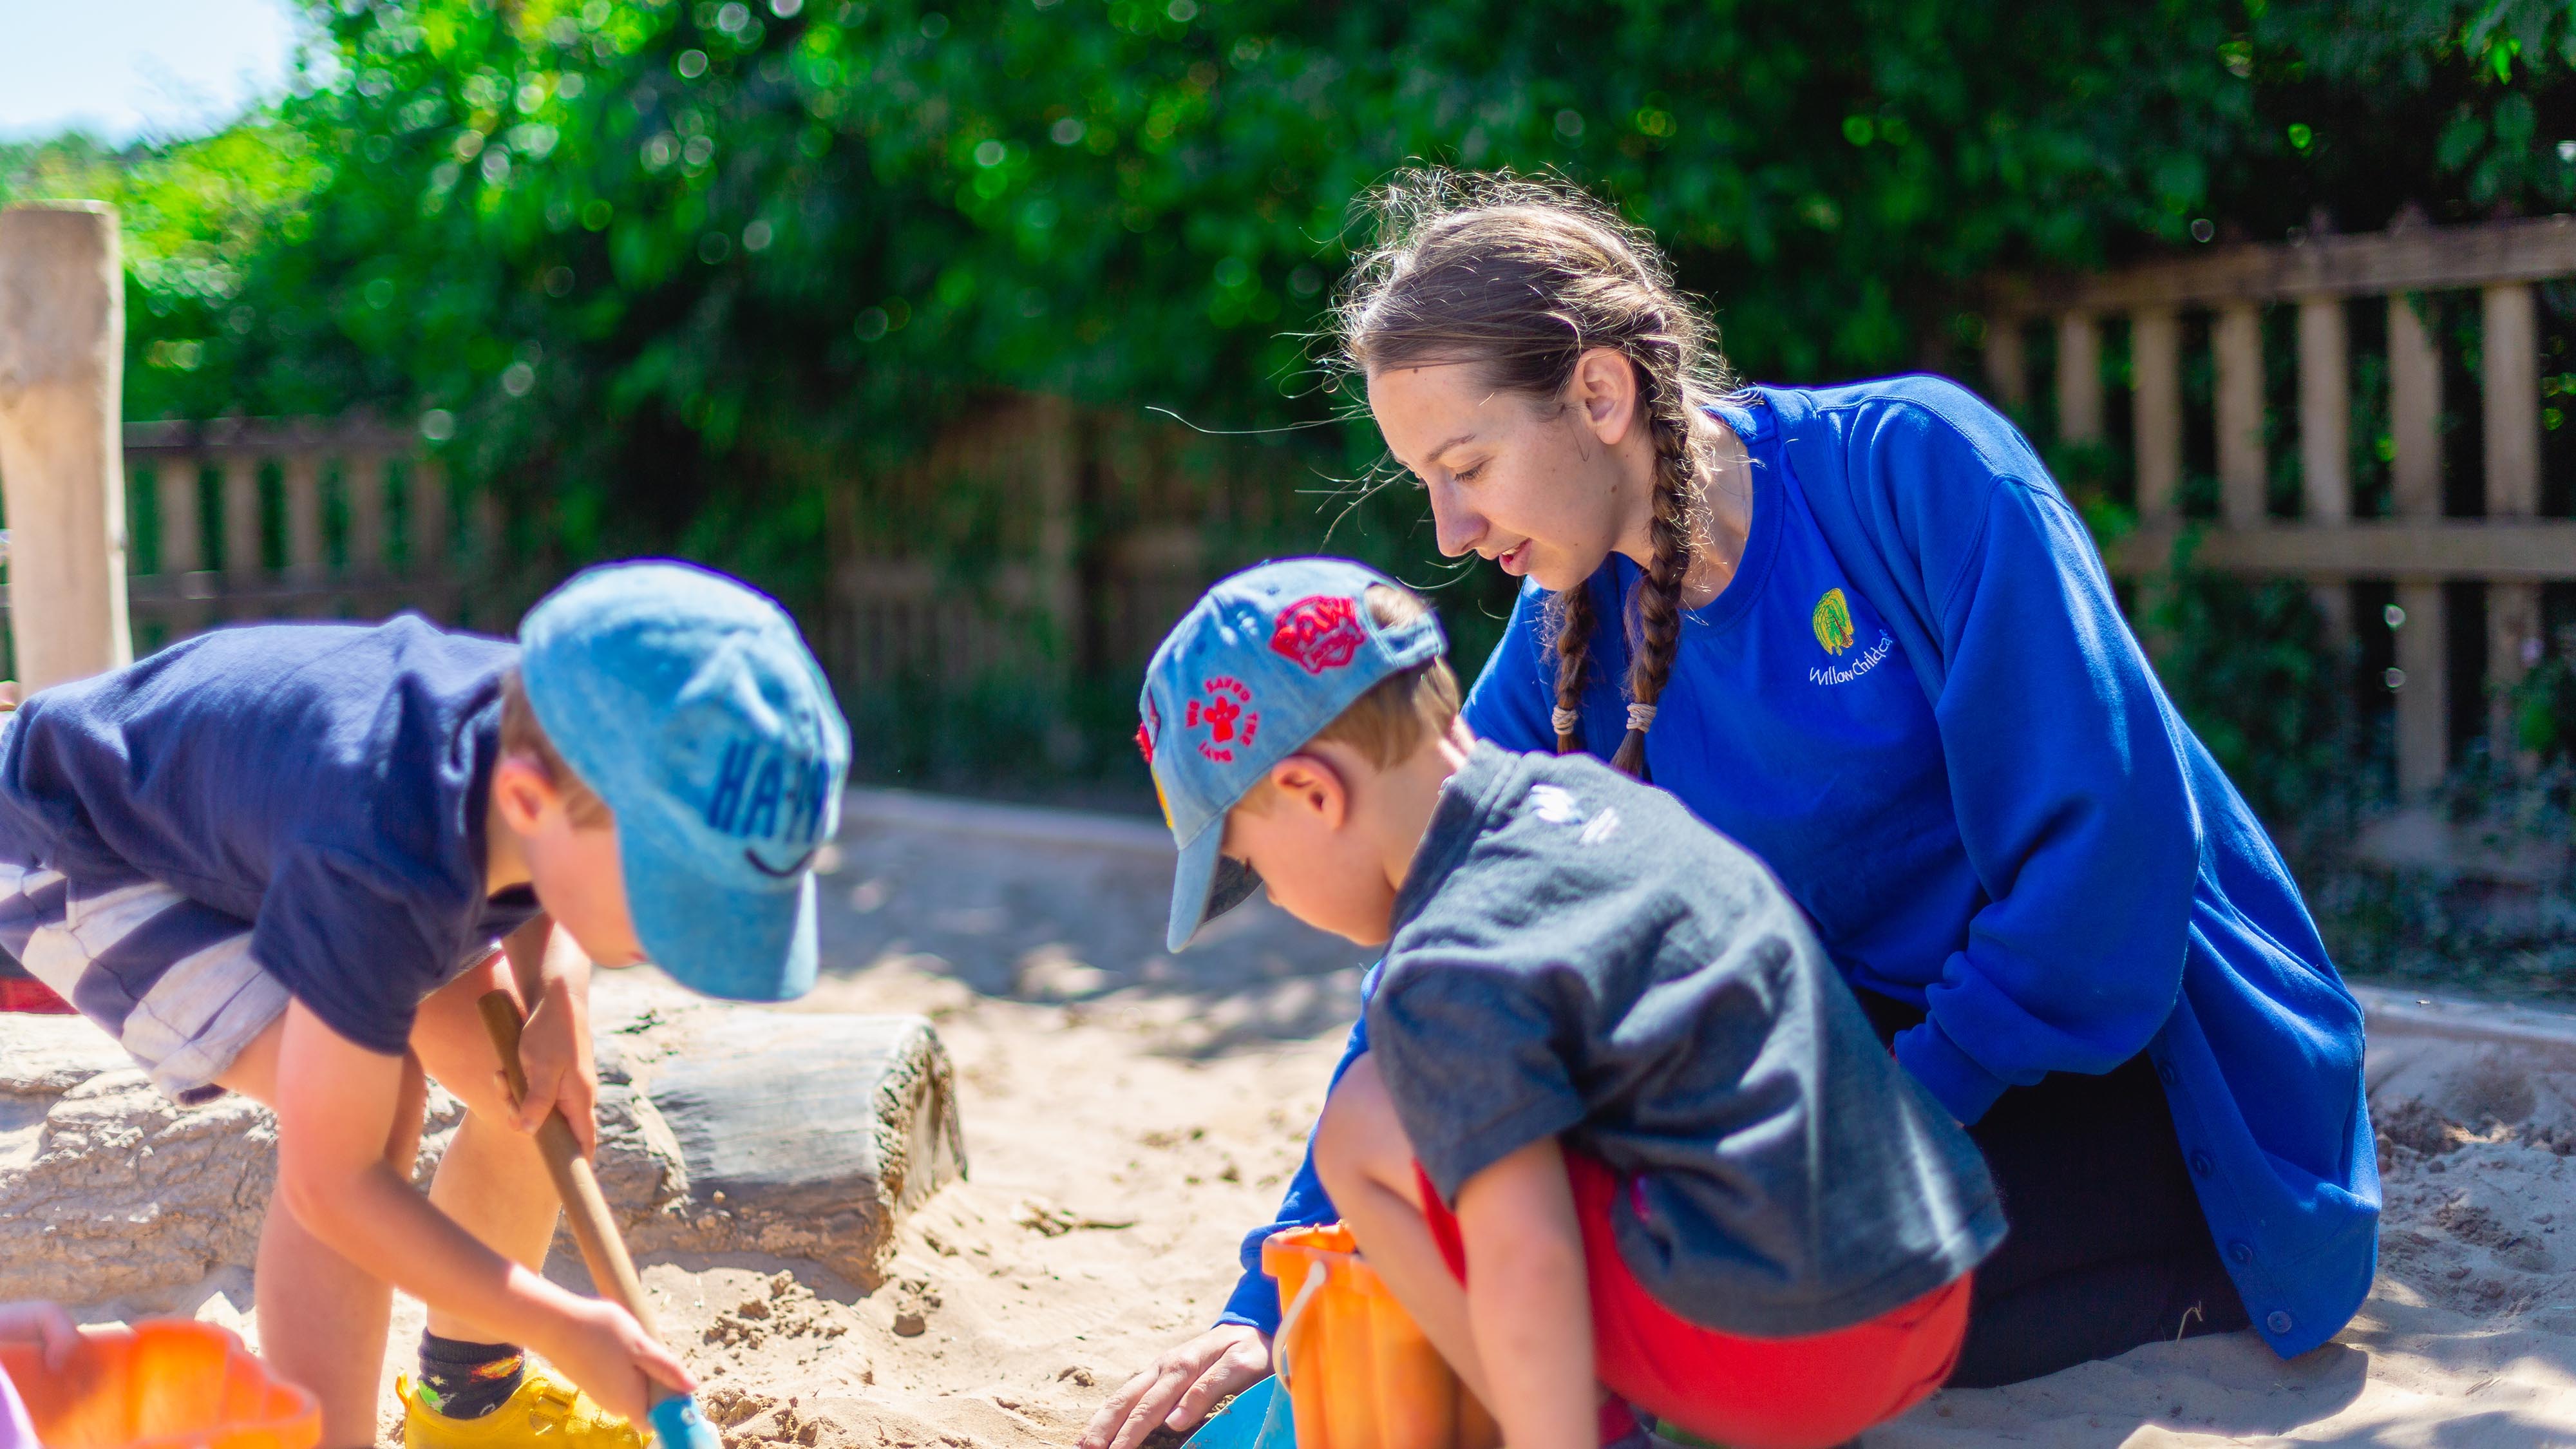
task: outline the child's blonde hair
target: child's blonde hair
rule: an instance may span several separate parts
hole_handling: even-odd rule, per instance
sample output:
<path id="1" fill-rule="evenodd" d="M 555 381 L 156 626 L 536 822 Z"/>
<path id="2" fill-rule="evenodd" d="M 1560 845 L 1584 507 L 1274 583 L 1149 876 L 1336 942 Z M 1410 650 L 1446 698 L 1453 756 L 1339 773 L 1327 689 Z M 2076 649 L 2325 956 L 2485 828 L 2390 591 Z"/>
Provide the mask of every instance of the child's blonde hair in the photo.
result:
<path id="1" fill-rule="evenodd" d="M 553 784 L 575 825 L 585 827 L 605 826 L 613 821 L 609 807 L 565 761 L 541 725 L 528 698 L 519 670 L 513 667 L 502 678 L 502 712 L 500 738 L 503 755 L 522 755 L 532 760 Z"/>
<path id="2" fill-rule="evenodd" d="M 1331 741 L 1354 749 L 1376 767 L 1385 769 L 1406 759 L 1427 742 L 1446 733 L 1461 710 L 1461 687 L 1443 654 L 1380 680 L 1307 742 Z M 1428 603 L 1406 589 L 1377 583 L 1366 589 L 1363 602 L 1379 630 L 1407 625 L 1432 612 Z M 1257 788 L 1246 793 L 1243 803 L 1258 811 L 1268 807 L 1268 795 Z"/>

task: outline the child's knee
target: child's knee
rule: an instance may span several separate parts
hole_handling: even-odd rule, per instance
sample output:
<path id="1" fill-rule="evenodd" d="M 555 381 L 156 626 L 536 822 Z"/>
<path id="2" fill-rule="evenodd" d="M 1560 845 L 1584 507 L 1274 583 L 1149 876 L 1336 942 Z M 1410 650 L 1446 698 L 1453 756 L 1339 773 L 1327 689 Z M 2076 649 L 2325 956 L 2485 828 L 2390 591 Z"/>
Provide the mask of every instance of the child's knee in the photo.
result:
<path id="1" fill-rule="evenodd" d="M 1413 1157 L 1411 1146 L 1373 1060 L 1366 1054 L 1350 1065 L 1332 1091 L 1319 1118 L 1313 1147 L 1317 1171 L 1329 1192 L 1339 1196 L 1358 1183 L 1409 1178 Z"/>

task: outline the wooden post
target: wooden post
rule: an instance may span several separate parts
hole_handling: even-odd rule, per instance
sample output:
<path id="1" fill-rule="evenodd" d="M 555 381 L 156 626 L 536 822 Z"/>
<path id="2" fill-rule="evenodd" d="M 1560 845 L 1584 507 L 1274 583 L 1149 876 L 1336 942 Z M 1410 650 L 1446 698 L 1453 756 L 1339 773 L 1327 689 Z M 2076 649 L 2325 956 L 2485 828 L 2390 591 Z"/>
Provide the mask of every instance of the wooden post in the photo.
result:
<path id="1" fill-rule="evenodd" d="M 1032 399 L 1033 461 L 1040 512 L 1036 552 L 1035 603 L 1049 619 L 1054 634 L 1055 656 L 1052 662 L 1059 680 L 1068 683 L 1082 637 L 1080 586 L 1075 564 L 1077 533 L 1075 500 L 1078 483 L 1079 447 L 1072 404 L 1064 397 L 1048 394 Z"/>
<path id="2" fill-rule="evenodd" d="M 386 556 L 386 484 L 389 460 L 379 454 L 359 454 L 348 457 L 343 464 L 349 508 L 348 566 L 351 572 L 370 582 L 384 571 Z"/>
<path id="3" fill-rule="evenodd" d="M 263 569 L 263 535 L 258 477 L 260 461 L 255 454 L 235 450 L 224 457 L 222 465 L 222 500 L 224 535 L 223 571 L 229 585 L 255 585 Z"/>
<path id="4" fill-rule="evenodd" d="M 320 459 L 300 445 L 281 462 L 286 526 L 286 577 L 300 589 L 310 589 L 322 581 L 325 574 L 325 547 L 320 480 Z M 282 615 L 317 617 L 332 613 L 328 599 L 318 594 L 307 594 L 277 611 Z"/>
<path id="5" fill-rule="evenodd" d="M 2303 519 L 2312 527 L 2348 526 L 2352 514 L 2349 463 L 2349 352 L 2344 301 L 2338 296 L 2302 298 L 2298 304 L 2298 365 Z M 2339 578 L 2312 579 L 2311 593 L 2324 624 L 2324 643 L 2339 683 L 2352 658 L 2353 633 L 2350 580 Z"/>
<path id="6" fill-rule="evenodd" d="M 2099 442 L 2103 434 L 2103 401 L 2100 367 L 2100 332 L 2097 318 L 2087 313 L 2066 313 L 2057 320 L 2059 337 L 2056 370 L 2059 439 L 2071 443 Z"/>
<path id="7" fill-rule="evenodd" d="M 2396 710 L 2396 763 L 2399 791 L 2416 798 L 2434 790 L 2447 772 L 2449 757 L 2447 633 L 2440 578 L 2400 579 L 2395 600 L 2405 617 L 2396 641 L 2397 667 L 2403 674 Z M 2436 518 L 2442 514 L 2442 474 L 2438 427 L 2441 399 L 2440 357 L 2433 333 L 2413 299 L 2402 293 L 2389 297 L 2389 340 L 2392 416 L 2395 447 L 2393 494 L 2396 515 L 2408 518 Z"/>
<path id="8" fill-rule="evenodd" d="M 120 667 L 132 660 L 126 585 L 126 538 L 121 426 L 123 283 L 116 213 L 101 203 L 67 201 L 0 210 L 0 477 L 12 540 L 7 572 L 20 697 L 52 685 Z"/>
<path id="9" fill-rule="evenodd" d="M 2231 303 L 2218 311 L 2213 325 L 2217 457 L 2221 486 L 2223 520 L 2230 529 L 2246 529 L 2263 527 L 2267 517 L 2264 375 L 2260 310 L 2251 303 Z"/>
<path id="10" fill-rule="evenodd" d="M 2482 300 L 2482 382 L 2486 513 L 2491 517 L 2525 518 L 2537 515 L 2540 493 L 2539 342 L 2535 295 L 2528 283 L 2486 287 Z M 2528 768 L 2537 763 L 2520 751 L 2510 695 L 2542 653 L 2541 586 L 2533 581 L 2507 581 L 2486 584 L 2490 750 L 2494 758 Z"/>
<path id="11" fill-rule="evenodd" d="M 2142 523 L 2169 524 L 2178 521 L 2183 424 L 2180 390 L 2180 339 L 2178 319 L 2172 309 L 2158 308 L 2140 311 L 2132 316 L 2133 423 L 2137 508 Z"/>
<path id="12" fill-rule="evenodd" d="M 453 524 L 452 506 L 443 469 L 432 458 L 415 458 L 409 469 L 408 508 L 408 571 L 417 575 L 437 574 L 447 567 Z"/>
<path id="13" fill-rule="evenodd" d="M 2017 314 L 1996 314 L 1986 319 L 1983 359 L 1990 400 L 2005 412 L 2018 414 L 2026 407 L 2028 400 L 2027 364 L 2023 336 L 2023 319 Z"/>

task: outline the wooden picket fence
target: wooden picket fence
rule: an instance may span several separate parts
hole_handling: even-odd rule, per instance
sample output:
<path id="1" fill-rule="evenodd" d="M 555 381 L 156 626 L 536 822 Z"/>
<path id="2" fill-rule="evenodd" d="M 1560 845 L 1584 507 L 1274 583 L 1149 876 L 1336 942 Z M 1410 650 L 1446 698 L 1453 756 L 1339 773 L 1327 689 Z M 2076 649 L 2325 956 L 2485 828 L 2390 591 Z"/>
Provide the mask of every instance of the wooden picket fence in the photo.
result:
<path id="1" fill-rule="evenodd" d="M 2348 657 L 2357 629 L 2393 628 L 2394 658 L 2383 679 L 2394 698 L 2397 786 L 2415 797 L 2439 783 L 2457 755 L 2452 690 L 2471 687 L 2497 699 L 2543 656 L 2543 587 L 2576 579 L 2576 520 L 2543 516 L 2542 284 L 2576 277 L 2576 217 L 2444 228 L 2403 224 L 2383 233 L 2220 248 L 2103 274 L 2006 282 L 1993 290 L 1982 357 L 1989 396 L 2026 419 L 2054 412 L 2054 437 L 2067 444 L 2105 444 L 2107 404 L 2125 376 L 2138 530 L 2108 551 L 2115 573 L 2151 584 L 2186 530 L 2197 530 L 2197 566 L 2243 576 L 2307 580 L 2328 626 L 2329 646 Z M 2355 488 L 2351 329 L 2357 308 L 2385 306 L 2389 489 L 2384 516 L 2359 516 Z M 2474 294 L 2482 475 L 2468 488 L 2445 479 L 2443 383 L 2445 318 Z M 2267 309 L 2295 309 L 2295 407 L 2268 408 L 2265 345 Z M 2218 500 L 2213 517 L 2185 517 L 2186 429 L 2206 425 L 2213 436 Z M 2486 628 L 2482 678 L 2454 669 L 2451 611 L 2482 608 Z M 2186 416 L 2186 345 L 2205 321 L 2212 372 L 2207 416 Z M 2271 440 L 2296 435 L 2296 509 L 2284 516 L 2273 509 Z M 2380 619 L 2355 619 L 2355 583 L 2394 588 Z M 2045 398 L 2032 386 L 2033 335 L 2055 350 Z M 2126 368 L 2107 355 L 2106 332 L 2126 331 Z M 2500 703 L 2486 724 L 2509 750 Z"/>
<path id="2" fill-rule="evenodd" d="M 374 619 L 411 609 L 443 622 L 506 630 L 509 619 L 477 616 L 473 584 L 499 564 L 497 517 L 480 497 L 460 511 L 438 464 L 411 433 L 362 416 L 329 421 L 244 419 L 128 423 L 123 428 L 128 606 L 136 654 L 226 622 L 285 619 Z"/>

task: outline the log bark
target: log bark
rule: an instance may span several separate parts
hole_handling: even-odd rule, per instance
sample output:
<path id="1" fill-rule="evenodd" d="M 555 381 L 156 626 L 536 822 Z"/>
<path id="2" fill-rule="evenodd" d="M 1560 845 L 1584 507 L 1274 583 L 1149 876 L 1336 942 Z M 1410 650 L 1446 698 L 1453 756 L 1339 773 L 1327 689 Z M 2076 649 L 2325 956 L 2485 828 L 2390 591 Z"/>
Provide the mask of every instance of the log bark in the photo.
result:
<path id="1" fill-rule="evenodd" d="M 692 1003 L 600 1020 L 594 1037 L 601 1081 L 599 1180 L 639 1261 L 670 1254 L 755 1253 L 818 1264 L 865 1291 L 878 1285 L 899 1219 L 966 1168 L 951 1065 L 926 1019 L 764 1011 Z M 41 1296 L 75 1303 L 180 1301 L 188 1289 L 220 1271 L 250 1272 L 274 1179 L 274 1117 L 239 1096 L 184 1110 L 153 1089 L 111 1040 L 79 1018 L 0 1015 L 0 1301 Z M 451 1097 L 435 1092 L 418 1175 L 424 1184 L 463 1113 Z"/>

